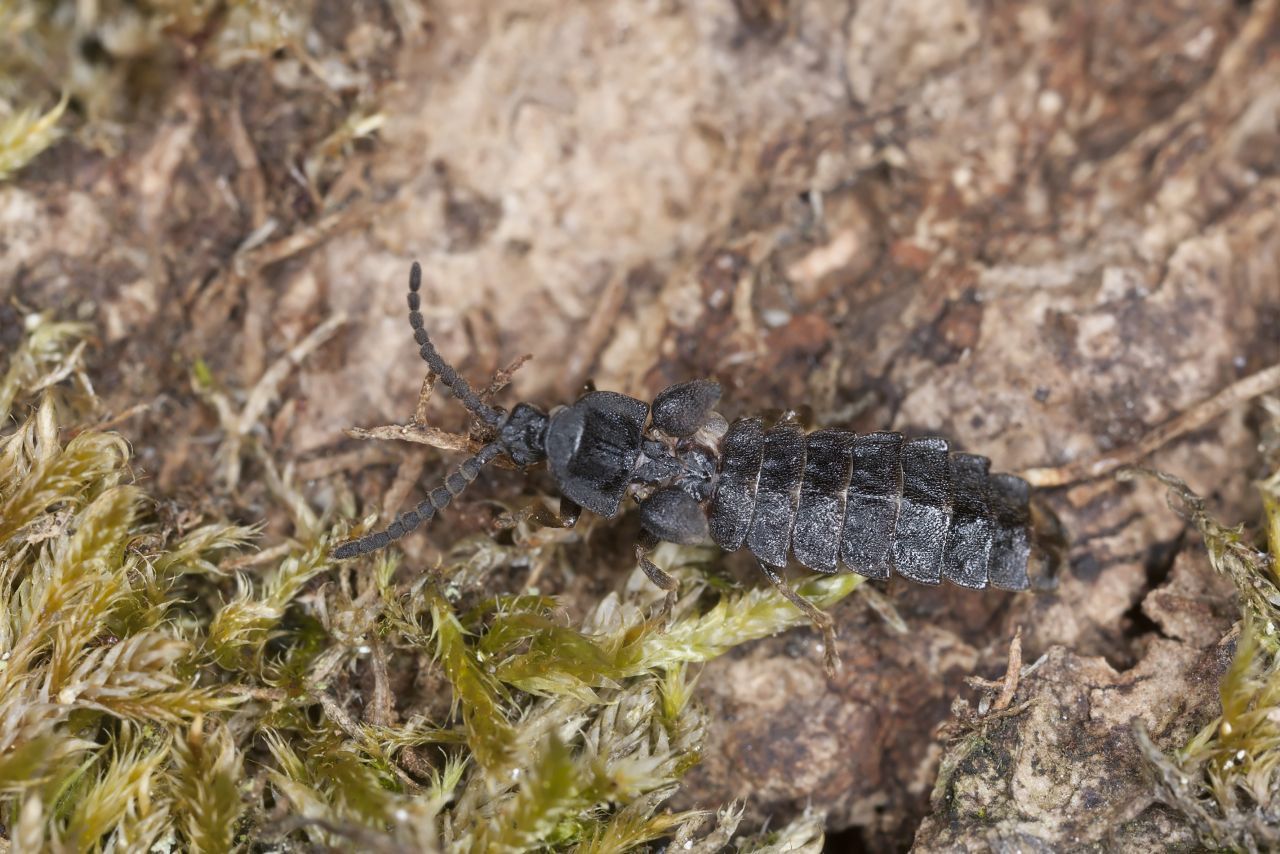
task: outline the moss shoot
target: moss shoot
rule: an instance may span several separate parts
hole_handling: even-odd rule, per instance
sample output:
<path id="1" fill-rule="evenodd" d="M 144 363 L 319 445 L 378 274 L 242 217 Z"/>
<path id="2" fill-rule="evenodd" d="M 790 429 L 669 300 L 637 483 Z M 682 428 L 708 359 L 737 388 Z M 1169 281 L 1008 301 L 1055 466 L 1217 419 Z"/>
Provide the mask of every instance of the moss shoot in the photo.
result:
<path id="1" fill-rule="evenodd" d="M 542 596 L 481 597 L 470 553 L 427 574 L 401 569 L 386 555 L 347 570 L 330 563 L 326 553 L 348 526 L 326 521 L 294 494 L 285 503 L 295 523 L 293 536 L 262 544 L 255 529 L 212 518 L 173 525 L 130 471 L 131 450 L 120 436 L 85 424 L 96 404 L 79 362 L 83 329 L 34 318 L 0 381 L 0 403 L 20 420 L 0 438 L 0 823 L 13 851 L 182 850 L 215 852 L 361 846 L 373 850 L 622 852 L 665 839 L 688 851 L 714 851 L 734 837 L 739 810 L 671 812 L 662 807 L 700 756 L 706 722 L 692 695 L 689 667 L 804 621 L 799 613 L 772 589 L 716 593 L 691 579 L 671 621 L 652 619 L 645 604 L 609 594 L 582 623 L 572 623 Z M 434 714 L 399 714 L 388 679 L 389 664 L 427 672 L 447 699 Z M 743 851 L 819 850 L 822 818 L 807 816 L 762 838 L 737 840 Z M 826 607 L 854 591 L 858 581 L 849 575 L 809 581 L 801 591 Z"/>

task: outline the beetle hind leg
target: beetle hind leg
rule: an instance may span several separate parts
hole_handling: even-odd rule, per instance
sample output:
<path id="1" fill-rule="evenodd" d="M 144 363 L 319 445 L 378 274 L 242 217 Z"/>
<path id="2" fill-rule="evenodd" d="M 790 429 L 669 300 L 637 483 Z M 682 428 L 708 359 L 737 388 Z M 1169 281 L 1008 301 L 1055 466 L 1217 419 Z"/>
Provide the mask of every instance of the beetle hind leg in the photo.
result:
<path id="1" fill-rule="evenodd" d="M 822 632 L 824 644 L 824 666 L 829 678 L 833 678 L 839 668 L 839 657 L 836 645 L 836 637 L 833 618 L 803 597 L 788 585 L 776 568 L 758 560 L 759 568 L 771 584 L 778 592 L 807 617 Z"/>

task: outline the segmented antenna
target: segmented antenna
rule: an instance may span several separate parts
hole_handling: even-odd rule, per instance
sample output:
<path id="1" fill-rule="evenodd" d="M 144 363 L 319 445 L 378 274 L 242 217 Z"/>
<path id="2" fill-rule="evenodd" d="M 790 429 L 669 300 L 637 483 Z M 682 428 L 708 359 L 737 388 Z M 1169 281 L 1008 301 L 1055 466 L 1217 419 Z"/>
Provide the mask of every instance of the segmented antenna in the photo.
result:
<path id="1" fill-rule="evenodd" d="M 445 478 L 444 485 L 432 490 L 428 497 L 411 510 L 404 512 L 386 529 L 339 545 L 331 552 L 334 559 L 347 559 L 378 550 L 409 533 L 434 516 L 436 512 L 446 507 L 474 481 L 482 467 L 494 459 L 502 450 L 497 442 L 483 447 L 476 455 L 468 459 Z"/>
<path id="2" fill-rule="evenodd" d="M 424 318 L 420 311 L 421 265 L 415 261 L 411 268 L 408 299 L 410 323 L 414 331 L 415 340 L 420 346 L 420 355 L 430 368 L 468 411 L 492 427 L 499 427 L 502 422 L 502 413 L 482 402 L 469 385 L 457 372 L 435 349 L 424 327 Z"/>

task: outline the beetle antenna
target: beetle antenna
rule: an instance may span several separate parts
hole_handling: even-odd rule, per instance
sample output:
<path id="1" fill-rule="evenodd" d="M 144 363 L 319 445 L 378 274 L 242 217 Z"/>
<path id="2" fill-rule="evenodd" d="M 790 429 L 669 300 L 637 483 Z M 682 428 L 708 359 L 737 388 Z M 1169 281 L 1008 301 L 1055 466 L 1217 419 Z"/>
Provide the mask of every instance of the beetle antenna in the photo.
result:
<path id="1" fill-rule="evenodd" d="M 474 481 L 482 467 L 494 459 L 503 450 L 497 442 L 485 446 L 474 456 L 466 460 L 445 478 L 444 484 L 432 490 L 427 497 L 413 509 L 400 514 L 395 521 L 385 529 L 338 545 L 330 555 L 335 559 L 347 559 L 379 550 L 412 531 L 446 507 Z"/>
<path id="2" fill-rule="evenodd" d="M 469 385 L 447 361 L 436 351 L 424 327 L 424 319 L 420 309 L 421 265 L 415 261 L 411 268 L 408 298 L 410 324 L 413 328 L 415 340 L 420 346 L 420 355 L 429 367 L 452 392 L 468 411 L 492 427 L 498 427 L 502 422 L 502 414 L 497 410 L 485 404 L 473 391 Z"/>

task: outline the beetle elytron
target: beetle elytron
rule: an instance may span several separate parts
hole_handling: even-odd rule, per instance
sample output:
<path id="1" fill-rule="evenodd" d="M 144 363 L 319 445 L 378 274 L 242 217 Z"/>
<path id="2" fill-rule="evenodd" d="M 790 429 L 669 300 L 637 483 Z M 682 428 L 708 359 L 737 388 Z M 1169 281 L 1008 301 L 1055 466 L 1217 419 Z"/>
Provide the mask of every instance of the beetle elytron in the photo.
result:
<path id="1" fill-rule="evenodd" d="M 660 540 L 689 545 L 709 539 L 728 552 L 747 547 L 771 583 L 830 635 L 830 618 L 793 592 L 779 577 L 790 556 L 809 569 L 826 574 L 846 570 L 881 580 L 893 571 L 918 583 L 937 584 L 944 578 L 962 587 L 1022 590 L 1030 586 L 1029 564 L 1055 562 L 1043 524 L 1034 524 L 1028 483 L 1012 474 L 990 474 L 988 458 L 949 451 L 947 441 L 937 438 L 904 439 L 900 433 L 878 432 L 858 436 L 847 430 L 823 429 L 807 434 L 788 418 L 768 426 L 759 418 L 743 418 L 729 424 L 715 410 L 721 388 L 712 380 L 697 380 L 667 387 L 650 404 L 612 391 L 593 391 L 548 413 L 528 402 L 518 403 L 509 413 L 485 404 L 434 348 L 424 327 L 420 306 L 421 267 L 412 264 L 408 298 L 410 322 L 423 360 L 471 414 L 488 426 L 492 440 L 457 468 L 415 508 L 401 514 L 387 529 L 336 546 L 332 555 L 341 560 L 381 549 L 431 518 L 471 483 L 482 467 L 502 454 L 521 467 L 546 462 L 562 494 L 560 515 L 545 523 L 571 528 L 583 507 L 605 518 L 617 515 L 627 494 L 638 501 L 642 533 L 636 557 L 649 578 L 672 597 L 677 583 L 647 557 Z"/>

